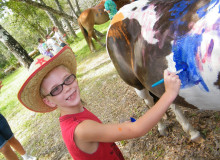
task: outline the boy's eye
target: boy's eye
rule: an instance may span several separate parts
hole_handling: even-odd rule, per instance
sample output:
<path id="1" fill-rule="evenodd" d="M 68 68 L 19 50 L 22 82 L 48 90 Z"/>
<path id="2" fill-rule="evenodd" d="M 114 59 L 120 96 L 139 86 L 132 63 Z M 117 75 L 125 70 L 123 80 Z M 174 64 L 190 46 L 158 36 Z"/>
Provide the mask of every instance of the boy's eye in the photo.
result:
<path id="1" fill-rule="evenodd" d="M 65 80 L 65 84 L 66 82 L 67 84 L 73 80 L 71 79 L 73 78 L 69 77 Z"/>
<path id="2" fill-rule="evenodd" d="M 61 87 L 59 84 L 58 87 L 57 85 L 54 89 L 53 88 L 51 92 L 54 94 L 56 94 L 57 91 L 58 93 Z"/>

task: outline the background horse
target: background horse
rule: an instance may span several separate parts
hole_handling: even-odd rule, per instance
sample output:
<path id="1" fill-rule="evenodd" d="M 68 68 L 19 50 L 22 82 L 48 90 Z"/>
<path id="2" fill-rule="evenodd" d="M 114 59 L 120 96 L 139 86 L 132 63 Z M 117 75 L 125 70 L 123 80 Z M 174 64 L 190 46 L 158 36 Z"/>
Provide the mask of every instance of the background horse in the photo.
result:
<path id="1" fill-rule="evenodd" d="M 186 65 L 187 69 L 179 74 L 181 81 L 181 89 L 178 96 L 171 107 L 175 114 L 178 120 L 182 125 L 183 129 L 191 135 L 191 139 L 196 140 L 201 138 L 199 133 L 190 125 L 177 106 L 177 105 L 205 110 L 213 110 L 220 111 L 220 20 L 220 2 L 217 0 L 205 0 L 201 1 L 195 0 L 177 0 L 167 1 L 155 0 L 151 1 L 143 0 L 139 0 L 121 8 L 111 22 L 107 35 L 107 50 L 113 63 L 121 78 L 128 84 L 136 88 L 138 95 L 145 99 L 148 106 L 152 106 L 157 99 L 164 93 L 164 85 L 162 84 L 153 88 L 150 86 L 154 83 L 163 78 L 163 71 L 167 69 L 173 72 L 181 69 Z M 166 134 L 163 124 L 159 122 L 159 130 L 161 134 Z"/>
<path id="2" fill-rule="evenodd" d="M 92 37 L 101 45 L 103 45 L 96 36 L 94 30 L 94 25 L 99 25 L 104 23 L 108 21 L 109 19 L 108 13 L 106 12 L 104 12 L 104 1 L 101 1 L 99 4 L 91 8 L 89 8 L 83 11 L 80 15 L 78 19 L 78 22 L 81 30 L 91 51 L 94 51 L 95 49 L 94 45 L 92 41 Z M 130 1 L 128 0 L 114 0 L 116 4 L 118 9 L 119 9 L 126 4 L 130 3 Z"/>

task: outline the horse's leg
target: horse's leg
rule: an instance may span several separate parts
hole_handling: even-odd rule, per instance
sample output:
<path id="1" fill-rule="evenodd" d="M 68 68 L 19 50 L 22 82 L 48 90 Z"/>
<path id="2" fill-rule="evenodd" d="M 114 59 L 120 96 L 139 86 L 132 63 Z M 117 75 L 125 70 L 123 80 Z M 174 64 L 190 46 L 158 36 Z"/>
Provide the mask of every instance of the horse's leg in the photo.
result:
<path id="1" fill-rule="evenodd" d="M 100 45 L 104 47 L 106 45 L 102 43 L 96 36 L 95 32 L 94 31 L 92 36 Z"/>
<path id="2" fill-rule="evenodd" d="M 94 52 L 95 51 L 95 47 L 92 40 L 93 32 L 93 30 L 89 30 L 88 33 L 88 43 L 91 51 Z"/>
<path id="3" fill-rule="evenodd" d="M 95 28 L 94 30 L 95 34 L 99 37 L 103 37 L 105 35 L 103 34 L 97 30 Z"/>
<path id="4" fill-rule="evenodd" d="M 193 139 L 193 141 L 201 143 L 201 142 L 205 140 L 201 137 L 201 136 L 199 131 L 195 130 L 193 127 L 186 118 L 181 110 L 177 105 L 173 104 L 170 107 L 171 109 L 174 113 L 178 122 L 179 122 L 183 129 L 186 133 L 190 134 L 191 138 L 192 141 Z"/>
<path id="5" fill-rule="evenodd" d="M 150 108 L 154 105 L 154 101 L 153 97 L 149 94 L 149 91 L 145 89 L 139 90 L 135 88 L 135 90 L 138 96 L 142 98 L 142 100 L 143 98 L 145 102 L 148 107 Z M 160 135 L 167 136 L 168 134 L 168 130 L 167 132 L 166 125 L 161 121 L 159 121 L 157 125 L 158 125 L 158 130 L 160 134 Z"/>

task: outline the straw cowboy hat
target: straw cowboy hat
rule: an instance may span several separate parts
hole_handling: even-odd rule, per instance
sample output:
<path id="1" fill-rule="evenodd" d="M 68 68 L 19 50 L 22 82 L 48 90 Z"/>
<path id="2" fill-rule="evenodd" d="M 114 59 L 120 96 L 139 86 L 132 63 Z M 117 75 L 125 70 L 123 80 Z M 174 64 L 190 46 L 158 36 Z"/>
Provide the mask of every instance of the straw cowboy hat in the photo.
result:
<path id="1" fill-rule="evenodd" d="M 47 105 L 44 103 L 40 94 L 40 89 L 41 83 L 43 79 L 47 74 L 49 72 L 54 68 L 60 65 L 63 65 L 67 67 L 71 72 L 72 73 L 76 75 L 76 61 L 75 56 L 73 52 L 70 47 L 66 46 L 53 57 L 51 58 L 47 56 L 40 56 L 34 60 L 29 69 L 30 74 L 28 78 L 24 83 L 20 90 L 19 89 L 18 97 L 19 101 L 27 108 L 33 111 L 43 113 L 52 111 L 57 108 L 52 108 Z"/>

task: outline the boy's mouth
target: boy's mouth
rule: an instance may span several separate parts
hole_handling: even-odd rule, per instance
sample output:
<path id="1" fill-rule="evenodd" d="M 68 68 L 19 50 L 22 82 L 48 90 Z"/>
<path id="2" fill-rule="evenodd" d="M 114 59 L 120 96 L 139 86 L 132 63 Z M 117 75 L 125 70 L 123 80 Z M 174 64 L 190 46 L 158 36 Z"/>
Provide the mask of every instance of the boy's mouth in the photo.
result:
<path id="1" fill-rule="evenodd" d="M 73 100 L 76 94 L 76 90 L 74 91 L 73 92 L 66 100 L 68 101 L 69 100 Z"/>

